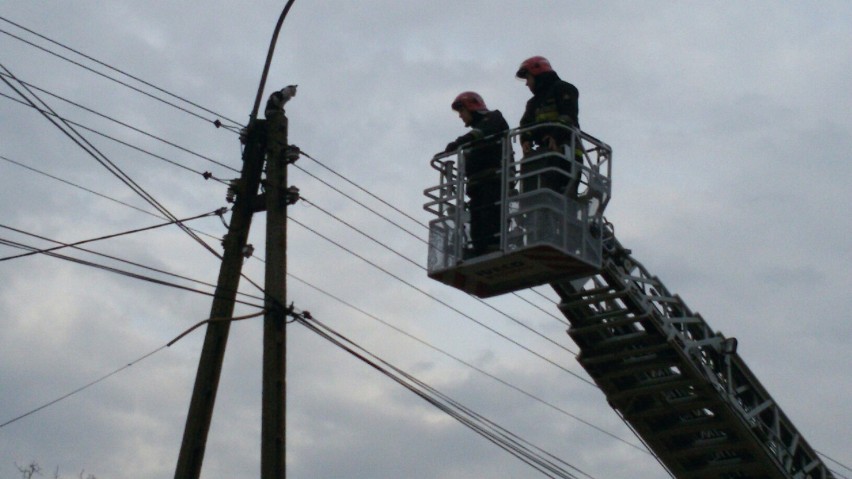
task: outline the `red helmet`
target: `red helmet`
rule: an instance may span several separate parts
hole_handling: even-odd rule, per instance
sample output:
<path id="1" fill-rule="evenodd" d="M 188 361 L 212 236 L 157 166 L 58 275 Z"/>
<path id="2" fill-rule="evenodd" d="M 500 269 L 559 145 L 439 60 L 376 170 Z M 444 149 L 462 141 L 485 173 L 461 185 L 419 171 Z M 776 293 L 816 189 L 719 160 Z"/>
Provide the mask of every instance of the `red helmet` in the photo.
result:
<path id="1" fill-rule="evenodd" d="M 535 77 L 542 73 L 553 71 L 551 64 L 547 59 L 541 56 L 534 56 L 523 61 L 516 74 L 516 77 L 521 79 L 526 78 L 527 74 L 530 74 Z"/>
<path id="2" fill-rule="evenodd" d="M 486 104 L 480 95 L 475 92 L 467 91 L 459 94 L 455 99 L 451 105 L 453 110 L 458 111 L 462 108 L 464 108 L 470 111 L 480 111 L 487 110 Z"/>

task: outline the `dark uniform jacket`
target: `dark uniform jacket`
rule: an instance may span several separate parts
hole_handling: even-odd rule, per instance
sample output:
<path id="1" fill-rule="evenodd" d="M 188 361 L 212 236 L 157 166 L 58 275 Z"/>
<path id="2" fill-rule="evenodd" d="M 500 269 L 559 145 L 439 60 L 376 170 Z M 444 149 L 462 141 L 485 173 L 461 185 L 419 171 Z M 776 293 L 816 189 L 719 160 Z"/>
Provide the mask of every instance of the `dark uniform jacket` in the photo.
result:
<path id="1" fill-rule="evenodd" d="M 579 128 L 578 116 L 579 112 L 578 102 L 579 92 L 575 86 L 560 79 L 556 72 L 546 72 L 535 77 L 533 97 L 527 102 L 525 111 L 519 124 L 522 128 L 536 123 L 549 122 L 555 122 Z M 531 141 L 540 145 L 544 144 L 544 136 L 552 136 L 558 143 L 566 140 L 569 135 L 565 130 L 557 128 L 546 129 L 538 129 L 522 134 L 521 140 L 525 142 Z"/>
<path id="2" fill-rule="evenodd" d="M 461 147 L 470 147 L 465 156 L 465 174 L 469 177 L 479 174 L 493 173 L 500 169 L 502 156 L 502 137 L 497 135 L 508 130 L 509 126 L 499 110 L 482 112 L 474 112 L 471 124 L 471 131 L 459 137 L 448 145 L 445 151 L 449 152 Z"/>

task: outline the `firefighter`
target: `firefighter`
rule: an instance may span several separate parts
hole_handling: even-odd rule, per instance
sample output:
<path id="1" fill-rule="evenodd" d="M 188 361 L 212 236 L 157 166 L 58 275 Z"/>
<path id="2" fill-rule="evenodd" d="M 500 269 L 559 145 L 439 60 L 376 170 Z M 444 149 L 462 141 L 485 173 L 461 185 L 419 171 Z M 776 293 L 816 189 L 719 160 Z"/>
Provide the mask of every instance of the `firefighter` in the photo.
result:
<path id="1" fill-rule="evenodd" d="M 525 111 L 520 122 L 521 128 L 540 123 L 559 123 L 579 130 L 578 112 L 578 103 L 579 91 L 575 86 L 561 79 L 553 69 L 549 61 L 541 56 L 534 56 L 523 61 L 516 73 L 516 77 L 525 81 L 533 96 L 527 102 Z M 563 194 L 570 180 L 572 166 L 561 158 L 553 156 L 531 161 L 522 168 L 521 174 L 548 167 L 556 167 L 566 172 L 570 176 L 557 172 L 545 173 L 525 179 L 522 184 L 525 191 L 537 188 L 549 188 Z M 521 145 L 525 157 L 545 151 L 563 151 L 563 147 L 571 144 L 572 134 L 568 129 L 556 127 L 541 127 L 521 134 Z M 578 139 L 574 154 L 574 160 L 582 164 L 582 149 Z M 576 195 L 578 184 L 575 180 L 569 193 Z"/>
<path id="2" fill-rule="evenodd" d="M 473 249 L 472 254 L 476 256 L 499 250 L 501 181 L 501 170 L 503 146 L 503 138 L 501 134 L 510 128 L 499 110 L 488 110 L 482 97 L 474 92 L 468 91 L 459 94 L 451 104 L 452 109 L 457 112 L 460 118 L 471 131 L 451 142 L 446 147 L 445 152 L 451 152 L 464 147 L 464 174 L 468 181 L 467 194 L 469 198 L 471 239 Z"/>

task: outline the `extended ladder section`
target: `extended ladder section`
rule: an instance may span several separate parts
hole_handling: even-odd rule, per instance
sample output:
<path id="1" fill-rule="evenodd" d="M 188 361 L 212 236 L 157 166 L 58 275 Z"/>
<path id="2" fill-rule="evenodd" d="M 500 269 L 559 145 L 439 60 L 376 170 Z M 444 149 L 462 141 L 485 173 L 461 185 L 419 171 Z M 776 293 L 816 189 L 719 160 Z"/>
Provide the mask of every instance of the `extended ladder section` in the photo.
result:
<path id="1" fill-rule="evenodd" d="M 568 333 L 580 347 L 578 360 L 605 394 L 612 407 L 620 414 L 675 477 L 689 479 L 799 478 L 826 479 L 834 477 L 736 352 L 737 341 L 714 331 L 676 295 L 671 294 L 658 278 L 651 275 L 609 232 L 609 239 L 604 242 L 603 264 L 599 273 L 584 279 L 550 283 L 562 300 L 559 307 L 571 324 Z"/>

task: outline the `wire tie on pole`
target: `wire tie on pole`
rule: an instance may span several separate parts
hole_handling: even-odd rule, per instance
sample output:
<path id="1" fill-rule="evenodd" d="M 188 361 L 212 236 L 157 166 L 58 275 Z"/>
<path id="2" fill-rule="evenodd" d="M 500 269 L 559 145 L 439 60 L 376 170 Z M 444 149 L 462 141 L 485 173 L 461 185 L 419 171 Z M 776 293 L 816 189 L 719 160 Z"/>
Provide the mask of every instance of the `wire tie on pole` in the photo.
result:
<path id="1" fill-rule="evenodd" d="M 295 312 L 294 304 L 292 301 L 291 304 L 287 307 L 286 311 L 286 315 L 294 318 L 286 322 L 288 324 L 301 320 L 307 317 L 310 318 L 310 312 L 304 311 L 300 314 Z"/>

